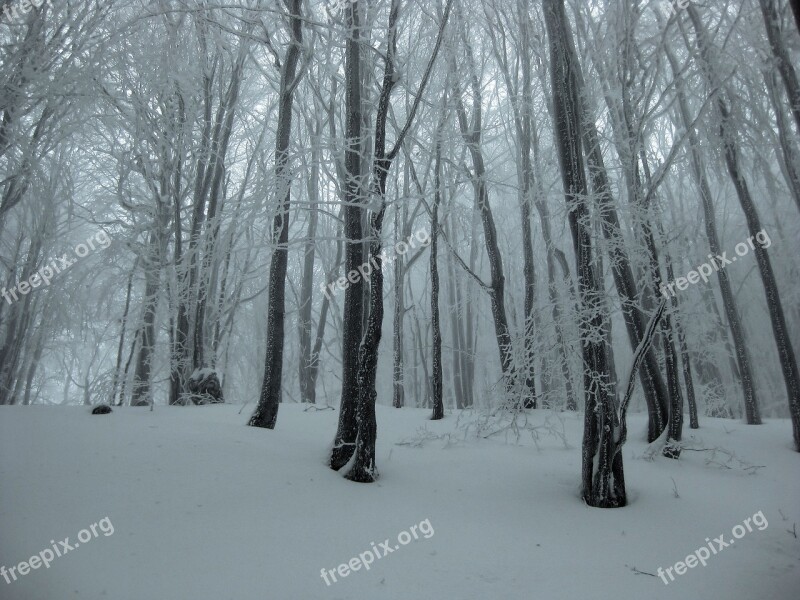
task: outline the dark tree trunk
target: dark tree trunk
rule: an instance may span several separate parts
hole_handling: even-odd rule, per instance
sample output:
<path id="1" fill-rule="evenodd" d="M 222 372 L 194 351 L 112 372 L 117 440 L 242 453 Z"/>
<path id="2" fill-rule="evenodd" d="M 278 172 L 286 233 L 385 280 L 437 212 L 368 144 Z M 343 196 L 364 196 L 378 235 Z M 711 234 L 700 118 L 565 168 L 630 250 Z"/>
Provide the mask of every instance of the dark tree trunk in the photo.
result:
<path id="1" fill-rule="evenodd" d="M 313 291 L 316 234 L 318 220 L 319 170 L 320 150 L 322 142 L 319 122 L 312 138 L 311 161 L 311 172 L 308 187 L 310 201 L 309 220 L 304 251 L 303 270 L 298 321 L 300 354 L 298 375 L 300 385 L 301 401 L 312 404 L 316 402 L 316 386 L 312 384 L 310 374 L 311 366 L 315 359 L 312 354 L 311 340 Z"/>
<path id="2" fill-rule="evenodd" d="M 355 0 L 347 5 L 346 12 L 349 32 L 345 50 L 346 110 L 345 188 L 344 223 L 346 240 L 345 257 L 345 274 L 353 272 L 363 264 L 362 202 L 360 195 L 362 174 L 361 147 L 361 42 L 362 30 L 360 24 L 361 0 Z M 342 358 L 342 391 L 338 424 L 329 463 L 331 468 L 338 471 L 349 461 L 354 452 L 358 428 L 356 413 L 358 402 L 358 380 L 359 346 L 362 334 L 364 283 L 360 277 L 344 291 Z"/>
<path id="3" fill-rule="evenodd" d="M 796 449 L 800 452 L 800 375 L 786 324 L 780 296 L 767 250 L 758 242 L 753 248 L 761 276 L 774 335 L 786 387 Z M 717 96 L 716 103 L 725 160 L 728 172 L 735 189 L 747 222 L 751 240 L 762 231 L 760 219 L 756 206 L 752 199 L 746 179 L 740 169 L 740 160 L 736 130 L 731 118 L 729 107 L 721 91 Z M 697 43 L 704 69 L 710 84 L 717 87 L 709 54 L 710 50 L 704 29 L 696 10 L 691 6 L 687 8 L 695 30 Z M 754 423 L 760 423 L 760 416 L 756 413 Z"/>
<path id="4" fill-rule="evenodd" d="M 690 417 L 690 429 L 699 429 L 696 400 L 694 390 L 689 352 L 683 328 L 680 320 L 679 305 L 677 297 L 672 297 L 672 304 L 674 311 L 674 319 L 672 326 L 678 339 L 684 382 L 685 386 Z M 669 281 L 675 281 L 675 276 L 671 258 L 668 252 L 665 252 L 666 266 L 667 277 Z M 662 240 L 664 236 L 662 230 L 661 234 Z"/>
<path id="5" fill-rule="evenodd" d="M 439 289 L 440 291 L 438 264 L 437 265 L 439 221 L 438 212 L 441 201 L 441 128 L 440 126 L 435 143 L 435 152 L 434 199 L 431 211 L 430 252 L 431 302 L 432 345 L 432 380 L 431 384 L 433 396 L 432 400 L 433 404 L 432 420 L 439 420 L 444 418 L 442 368 L 442 342 L 439 309 Z M 442 124 L 446 113 L 446 107 L 443 107 Z"/>
<path id="6" fill-rule="evenodd" d="M 348 480 L 365 483 L 373 482 L 378 476 L 375 459 L 375 448 L 377 433 L 377 426 L 375 414 L 375 407 L 377 396 L 376 386 L 377 364 L 383 317 L 383 284 L 382 261 L 380 254 L 381 245 L 377 237 L 370 246 L 370 262 L 375 267 L 370 277 L 370 302 L 367 328 L 359 350 L 357 424 L 357 437 L 355 447 L 355 457 L 352 467 L 345 476 Z M 380 232 L 384 211 L 380 210 L 372 221 L 373 231 Z M 381 185 L 385 186 L 385 179 Z"/>
<path id="7" fill-rule="evenodd" d="M 612 272 L 619 297 L 632 350 L 635 351 L 641 342 L 645 326 L 645 319 L 636 303 L 639 294 L 628 255 L 625 249 L 621 227 L 614 203 L 610 184 L 602 155 L 595 119 L 584 96 L 582 107 L 582 122 L 585 138 L 585 148 L 594 197 L 601 220 L 603 233 L 608 245 Z M 648 440 L 652 443 L 666 427 L 668 415 L 668 392 L 663 381 L 657 358 L 652 350 L 646 354 L 639 375 L 648 410 Z M 579 71 L 577 77 L 582 86 L 582 78 Z"/>
<path id="8" fill-rule="evenodd" d="M 392 90 L 397 82 L 395 63 L 397 43 L 397 22 L 399 14 L 400 0 L 391 0 L 388 28 L 388 48 L 383 79 L 376 116 L 374 160 L 370 193 L 379 206 L 370 219 L 370 264 L 374 267 L 370 281 L 370 304 L 366 331 L 359 350 L 357 423 L 358 427 L 354 461 L 345 478 L 353 481 L 366 483 L 374 481 L 378 475 L 375 463 L 376 423 L 375 416 L 377 363 L 384 310 L 383 301 L 383 276 L 380 238 L 386 206 L 386 183 L 390 167 L 400 150 L 418 109 L 440 47 L 453 0 L 448 0 L 432 55 L 428 63 L 405 124 L 399 134 L 391 151 L 386 154 L 386 130 Z"/>
<path id="9" fill-rule="evenodd" d="M 800 210 L 800 156 L 797 151 L 797 147 L 784 111 L 784 107 L 778 95 L 777 75 L 772 68 L 764 72 L 765 85 L 775 114 L 780 148 L 783 160 L 781 166 L 790 191 L 795 201 L 798 210 Z"/>
<path id="10" fill-rule="evenodd" d="M 482 132 L 482 122 L 481 87 L 478 78 L 470 45 L 463 35 L 469 70 L 468 76 L 473 100 L 472 122 L 470 123 L 463 103 L 461 87 L 457 82 L 454 86 L 458 121 L 462 136 L 469 150 L 473 165 L 472 179 L 475 190 L 476 204 L 482 223 L 490 270 L 490 284 L 486 287 L 488 292 L 503 376 L 505 381 L 506 395 L 516 404 L 515 396 L 519 391 L 516 384 L 517 377 L 512 344 L 505 307 L 505 279 L 501 254 L 486 182 L 486 171 L 483 153 L 481 146 Z M 454 59 L 450 68 L 457 81 L 458 77 Z"/>
<path id="11" fill-rule="evenodd" d="M 662 343 L 666 366 L 666 371 L 670 405 L 667 441 L 662 453 L 665 457 L 679 459 L 681 450 L 680 441 L 682 436 L 683 420 L 683 401 L 678 364 L 678 354 L 675 347 L 674 332 L 671 312 L 667 311 L 661 322 L 662 336 Z M 655 217 L 651 214 L 649 203 L 646 198 L 651 196 L 655 197 L 651 173 L 643 150 L 641 156 L 642 167 L 650 190 L 644 201 L 640 203 L 642 214 L 643 226 L 648 252 L 651 282 L 654 289 L 658 290 L 662 289 L 663 285 L 655 238 L 656 226 L 653 222 Z M 678 302 L 674 295 L 671 299 L 671 307 L 677 317 Z M 674 274 L 670 274 L 670 280 L 674 280 Z M 658 227 L 661 232 L 660 221 Z"/>
<path id="12" fill-rule="evenodd" d="M 588 188 L 581 149 L 580 91 L 575 74 L 578 64 L 562 0 L 544 0 L 543 5 L 550 50 L 553 99 L 553 116 L 556 142 L 576 261 L 580 301 L 582 312 L 579 323 L 584 369 L 585 418 L 582 455 L 583 477 L 583 498 L 588 505 L 596 507 L 618 507 L 626 504 L 622 455 L 617 446 L 617 437 L 620 425 L 616 420 L 617 415 L 608 388 L 609 379 L 605 340 L 599 333 L 604 329 L 603 313 L 599 305 L 601 290 L 593 265 L 587 204 Z"/>
<path id="13" fill-rule="evenodd" d="M 148 246 L 148 255 L 144 261 L 145 277 L 144 304 L 139 352 L 137 358 L 132 389 L 131 406 L 151 406 L 154 402 L 151 389 L 152 367 L 153 356 L 155 352 L 156 324 L 156 316 L 159 300 L 161 270 L 166 240 L 163 234 L 163 227 L 166 223 L 163 207 L 158 205 L 159 219 L 150 235 Z"/>
<path id="14" fill-rule="evenodd" d="M 729 277 L 725 268 L 716 270 L 724 308 L 733 341 L 737 364 L 744 395 L 743 402 L 748 424 L 760 424 L 759 404 L 755 389 L 750 363 L 751 363 L 745 331 L 741 321 Z M 689 145 L 692 162 L 692 172 L 698 186 L 704 215 L 705 227 L 710 249 L 714 256 L 722 255 L 722 251 L 717 230 L 715 213 L 712 194 L 705 172 L 705 168 L 699 148 L 698 139 L 692 128 L 687 99 L 683 87 L 678 87 L 678 104 L 683 124 L 689 136 Z M 677 75 L 679 71 L 678 64 L 671 50 L 667 48 L 667 56 L 671 64 L 673 74 Z"/>
<path id="15" fill-rule="evenodd" d="M 205 222 L 206 230 L 201 250 L 202 260 L 197 279 L 197 291 L 194 326 L 193 349 L 193 372 L 198 369 L 216 366 L 216 349 L 212 344 L 213 336 L 207 313 L 208 300 L 215 298 L 218 275 L 218 247 L 221 211 L 223 199 L 223 180 L 226 174 L 225 165 L 243 73 L 244 66 L 248 56 L 248 45 L 242 41 L 232 71 L 229 85 L 218 109 L 217 122 L 212 143 L 212 162 L 206 173 L 207 182 L 208 206 Z M 246 39 L 252 28 L 252 23 L 242 22 L 242 39 Z M 290 0 L 284 0 L 288 9 Z M 287 63 L 289 58 L 287 50 Z"/>
<path id="16" fill-rule="evenodd" d="M 780 21 L 777 0 L 759 0 L 760 5 L 770 46 L 777 68 L 780 73 L 784 83 L 789 102 L 790 109 L 796 123 L 798 135 L 800 135 L 800 84 L 788 53 L 780 27 Z M 794 0 L 791 3 L 796 14 L 798 3 Z"/>
<path id="17" fill-rule="evenodd" d="M 453 257 L 448 253 L 447 260 L 448 285 L 447 285 L 452 346 L 451 359 L 454 391 L 457 409 L 463 409 L 466 405 L 466 394 L 464 382 L 465 366 L 465 359 L 464 354 L 465 350 L 464 335 L 460 314 L 461 308 L 457 293 L 457 285 Z M 452 227 L 448 227 L 449 219 L 446 226 L 448 239 L 453 241 Z"/>
<path id="18" fill-rule="evenodd" d="M 358 398 L 356 417 L 357 433 L 353 465 L 345 477 L 349 480 L 364 483 L 374 482 L 378 475 L 375 459 L 375 448 L 377 433 L 375 406 L 377 398 L 376 381 L 379 344 L 381 339 L 384 310 L 383 301 L 383 276 L 380 238 L 386 206 L 385 197 L 388 174 L 394 156 L 385 156 L 385 136 L 391 93 L 396 82 L 394 68 L 399 10 L 399 0 L 391 0 L 388 29 L 388 47 L 383 81 L 376 118 L 374 162 L 370 193 L 380 206 L 370 219 L 369 261 L 373 269 L 370 275 L 369 308 L 365 333 L 359 349 L 357 386 Z"/>
<path id="19" fill-rule="evenodd" d="M 275 427 L 281 395 L 285 315 L 285 283 L 287 270 L 289 215 L 291 195 L 291 173 L 289 167 L 289 149 L 291 133 L 293 96 L 298 80 L 296 70 L 302 46 L 302 0 L 284 0 L 289 11 L 292 39 L 287 50 L 281 74 L 280 98 L 275 158 L 275 172 L 278 205 L 273 224 L 273 239 L 275 247 L 271 261 L 269 281 L 265 369 L 259 404 L 250 419 L 249 425 L 271 429 Z"/>
<path id="20" fill-rule="evenodd" d="M 678 359 L 672 336 L 673 327 L 668 313 L 662 321 L 662 341 L 664 349 L 670 400 L 670 410 L 668 426 L 668 435 L 667 442 L 663 450 L 663 456 L 670 458 L 679 459 L 681 450 L 680 441 L 682 436 L 683 420 L 683 397 L 679 382 Z"/>
<path id="21" fill-rule="evenodd" d="M 536 170 L 535 205 L 540 219 L 543 239 L 545 244 L 548 281 L 548 297 L 552 307 L 552 316 L 557 340 L 560 368 L 565 387 L 567 410 L 577 410 L 577 400 L 570 370 L 568 348 L 564 334 L 564 327 L 562 322 L 561 301 L 556 280 L 556 250 L 552 237 L 550 212 L 542 185 L 542 177 L 539 159 L 539 151 L 538 138 L 535 127 L 531 127 L 531 134 L 534 156 L 534 163 Z"/>
<path id="22" fill-rule="evenodd" d="M 122 365 L 122 360 L 125 336 L 132 292 L 133 278 L 138 265 L 139 260 L 137 256 L 129 275 L 126 292 L 126 297 L 125 306 L 122 318 L 120 321 L 120 337 L 118 347 L 117 356 L 112 385 L 112 391 L 110 400 L 110 404 L 113 405 L 117 403 L 117 390 L 118 392 Z"/>
<path id="23" fill-rule="evenodd" d="M 394 264 L 394 300 L 393 333 L 393 404 L 394 408 L 402 408 L 405 403 L 404 357 L 404 316 L 405 312 L 404 299 L 404 288 L 405 258 L 400 254 Z M 403 203 L 402 208 L 398 205 L 395 217 L 394 233 L 396 242 L 400 242 L 400 235 L 404 231 L 407 209 L 407 204 Z M 408 198 L 408 169 L 406 167 L 404 196 Z"/>
<path id="24" fill-rule="evenodd" d="M 531 206 L 535 185 L 533 165 L 531 158 L 533 125 L 531 112 L 533 105 L 531 81 L 532 74 L 531 59 L 529 0 L 516 0 L 516 15 L 519 22 L 519 41 L 518 50 L 522 80 L 521 84 L 515 85 L 511 75 L 505 38 L 499 43 L 491 28 L 493 50 L 504 77 L 513 113 L 517 147 L 517 169 L 522 241 L 524 288 L 524 312 L 522 336 L 523 348 L 522 363 L 519 367 L 524 381 L 524 396 L 521 403 L 524 408 L 537 408 L 536 377 L 536 358 L 534 347 L 539 325 L 539 319 L 535 309 L 536 284 L 531 221 Z M 547 369 L 542 370 L 542 381 L 546 381 Z M 547 361 L 544 354 L 541 361 Z"/>

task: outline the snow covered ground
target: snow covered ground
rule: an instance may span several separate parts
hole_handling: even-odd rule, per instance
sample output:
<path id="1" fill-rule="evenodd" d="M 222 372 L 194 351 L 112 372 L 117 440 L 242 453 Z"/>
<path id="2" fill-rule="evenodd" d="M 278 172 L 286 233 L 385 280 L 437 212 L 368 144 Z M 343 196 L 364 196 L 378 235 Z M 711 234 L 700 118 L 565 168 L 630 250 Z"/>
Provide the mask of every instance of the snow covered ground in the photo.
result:
<path id="1" fill-rule="evenodd" d="M 0 600 L 224 600 L 455 599 L 459 600 L 713 598 L 781 600 L 796 598 L 800 582 L 800 541 L 790 532 L 800 520 L 800 454 L 792 451 L 789 420 L 752 427 L 731 420 L 702 419 L 700 431 L 684 430 L 694 447 L 721 448 L 736 454 L 685 451 L 681 460 L 644 460 L 643 415 L 631 415 L 625 466 L 630 505 L 622 510 L 588 509 L 579 498 L 581 415 L 534 411 L 529 423 L 541 427 L 538 441 L 501 432 L 487 438 L 477 436 L 478 414 L 450 415 L 442 422 L 428 422 L 428 410 L 378 408 L 378 465 L 382 476 L 377 484 L 354 484 L 324 466 L 338 415 L 335 411 L 305 412 L 300 405 L 282 405 L 275 432 L 244 427 L 251 407 L 225 405 L 187 408 L 117 409 L 109 416 L 92 416 L 81 407 L 0 407 L 0 565 L 10 568 L 69 536 L 73 546 L 80 531 L 108 516 L 114 534 L 100 535 L 9 583 L 0 578 Z M 671 566 L 721 534 L 729 541 L 732 529 L 761 510 L 769 525 L 752 531 L 667 585 L 653 573 Z M 434 534 L 419 538 L 328 586 L 319 572 L 336 568 L 387 539 L 396 547 L 398 534 L 428 519 Z M 560 429 L 562 420 L 567 443 L 548 432 Z"/>

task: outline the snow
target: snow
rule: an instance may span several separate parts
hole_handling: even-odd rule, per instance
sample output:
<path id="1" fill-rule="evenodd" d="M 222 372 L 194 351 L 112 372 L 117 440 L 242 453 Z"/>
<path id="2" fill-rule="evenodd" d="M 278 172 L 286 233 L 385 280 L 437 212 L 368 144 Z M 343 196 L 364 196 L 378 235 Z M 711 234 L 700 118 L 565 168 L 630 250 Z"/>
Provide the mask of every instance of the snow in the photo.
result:
<path id="1" fill-rule="evenodd" d="M 216 370 L 208 367 L 203 367 L 205 368 L 195 369 L 191 375 L 190 379 L 195 381 L 199 381 L 211 375 L 216 373 L 220 380 L 222 380 L 222 374 Z"/>
<path id="2" fill-rule="evenodd" d="M 251 406 L 218 405 L 198 407 L 116 408 L 110 416 L 92 416 L 82 407 L 0 407 L 0 565 L 14 566 L 69 535 L 73 543 L 79 530 L 108 516 L 115 533 L 97 538 L 8 584 L 0 578 L 0 599 L 177 600 L 451 599 L 467 600 L 680 598 L 795 599 L 800 579 L 800 541 L 789 532 L 800 519 L 800 454 L 793 451 L 789 420 L 770 420 L 761 426 L 747 426 L 737 421 L 704 418 L 699 431 L 684 431 L 694 447 L 718 447 L 736 454 L 726 468 L 706 463 L 712 453 L 685 451 L 680 460 L 644 459 L 646 417 L 629 414 L 629 439 L 623 451 L 630 506 L 622 509 L 590 509 L 579 498 L 581 414 L 562 413 L 568 447 L 554 436 L 480 438 L 458 426 L 478 417 L 470 413 L 431 423 L 428 410 L 377 406 L 379 482 L 359 485 L 326 468 L 325 462 L 336 427 L 337 411 L 304 411 L 299 404 L 282 405 L 276 431 L 245 427 Z M 633 572 L 668 568 L 724 532 L 727 540 L 733 527 L 762 510 L 769 527 L 754 530 L 666 586 L 659 578 Z M 415 541 L 326 587 L 320 569 L 332 569 L 428 518 L 435 534 Z M 558 422 L 548 411 L 532 411 L 530 423 Z M 718 451 L 717 462 L 731 457 Z"/>

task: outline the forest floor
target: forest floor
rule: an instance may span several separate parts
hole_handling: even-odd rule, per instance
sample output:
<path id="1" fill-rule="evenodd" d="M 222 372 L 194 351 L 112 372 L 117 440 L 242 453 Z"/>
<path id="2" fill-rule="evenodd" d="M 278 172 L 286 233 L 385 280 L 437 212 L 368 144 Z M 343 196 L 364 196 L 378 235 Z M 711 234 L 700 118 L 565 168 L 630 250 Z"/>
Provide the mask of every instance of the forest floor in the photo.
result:
<path id="1" fill-rule="evenodd" d="M 68 537 L 74 547 L 80 530 L 109 517 L 100 535 L 9 583 L 0 578 L 0 599 L 7 600 L 451 600 L 619 600 L 649 598 L 790 600 L 800 587 L 800 541 L 792 531 L 800 526 L 800 454 L 793 451 L 789 420 L 771 420 L 752 428 L 736 421 L 704 418 L 698 431 L 684 430 L 688 445 L 717 451 L 684 451 L 680 460 L 646 459 L 643 415 L 629 415 L 630 432 L 624 453 L 629 506 L 620 510 L 586 508 L 579 496 L 582 415 L 534 410 L 518 436 L 500 422 L 469 412 L 432 423 L 426 410 L 378 407 L 378 483 L 354 484 L 324 466 L 339 411 L 304 411 L 302 405 L 282 404 L 275 432 L 245 427 L 251 408 L 229 405 L 195 407 L 117 408 L 108 416 L 91 416 L 84 407 L 0 407 L 0 566 L 13 567 Z M 387 540 L 396 547 L 399 534 L 428 519 L 431 532 L 327 586 L 320 569 L 332 570 Z M 737 524 L 742 537 L 665 586 L 657 574 L 722 534 L 728 543 Z M 762 528 L 743 529 L 746 518 Z"/>

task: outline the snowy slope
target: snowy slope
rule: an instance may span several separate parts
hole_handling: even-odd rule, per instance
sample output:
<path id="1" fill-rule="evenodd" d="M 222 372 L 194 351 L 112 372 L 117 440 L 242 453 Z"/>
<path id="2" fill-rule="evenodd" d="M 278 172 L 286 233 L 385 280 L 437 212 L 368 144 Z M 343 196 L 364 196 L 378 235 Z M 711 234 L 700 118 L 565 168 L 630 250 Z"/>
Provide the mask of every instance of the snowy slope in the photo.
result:
<path id="1" fill-rule="evenodd" d="M 800 541 L 788 532 L 800 519 L 800 455 L 792 451 L 789 421 L 772 421 L 755 428 L 732 421 L 702 419 L 695 446 L 728 448 L 738 457 L 725 467 L 707 463 L 710 452 L 686 452 L 680 461 L 642 459 L 644 418 L 633 414 L 625 464 L 630 507 L 615 510 L 589 509 L 579 499 L 581 415 L 563 415 L 568 449 L 558 438 L 542 433 L 536 445 L 529 436 L 479 438 L 462 426 L 477 415 L 449 415 L 443 422 L 428 422 L 428 411 L 378 407 L 378 464 L 382 479 L 371 485 L 350 483 L 324 465 L 338 412 L 304 412 L 299 405 L 283 405 L 275 432 L 244 427 L 250 409 L 227 405 L 187 408 L 117 409 L 109 416 L 92 416 L 78 407 L 0 407 L 0 565 L 14 566 L 69 535 L 72 544 L 80 530 L 108 516 L 115 533 L 98 537 L 8 584 L 0 578 L 1 600 L 222 600 L 457 599 L 470 600 L 679 598 L 796 599 L 800 581 Z M 754 530 L 666 586 L 659 578 L 633 572 L 633 568 L 650 573 L 671 566 L 722 533 L 730 539 L 732 528 L 760 510 L 769 522 L 767 528 Z M 399 533 L 428 518 L 435 534 L 418 539 L 327 587 L 319 570 L 333 569 L 388 538 L 394 546 Z M 559 418 L 537 410 L 531 422 L 559 424 Z M 764 465 L 753 473 L 742 467 Z"/>

